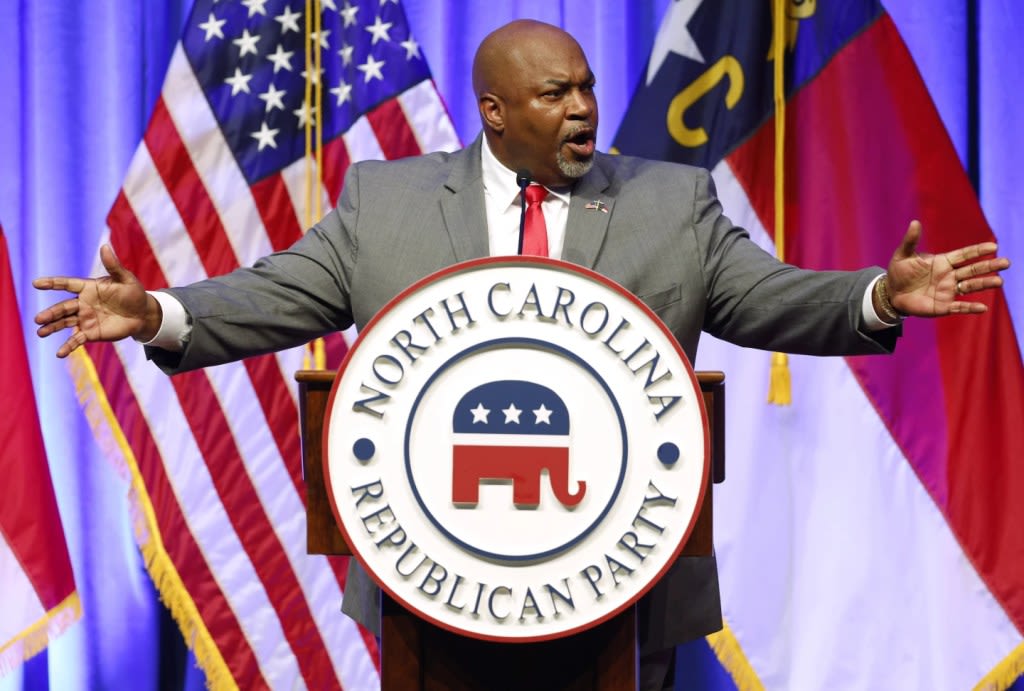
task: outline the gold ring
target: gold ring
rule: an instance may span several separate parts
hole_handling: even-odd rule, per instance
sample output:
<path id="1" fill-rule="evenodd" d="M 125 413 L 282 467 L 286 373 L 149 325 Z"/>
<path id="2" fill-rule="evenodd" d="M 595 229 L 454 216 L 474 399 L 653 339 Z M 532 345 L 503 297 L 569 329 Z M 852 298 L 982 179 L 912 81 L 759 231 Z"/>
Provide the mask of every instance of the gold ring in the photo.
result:
<path id="1" fill-rule="evenodd" d="M 963 295 L 965 294 L 962 288 L 962 281 L 957 281 L 956 286 L 956 293 L 959 295 Z"/>

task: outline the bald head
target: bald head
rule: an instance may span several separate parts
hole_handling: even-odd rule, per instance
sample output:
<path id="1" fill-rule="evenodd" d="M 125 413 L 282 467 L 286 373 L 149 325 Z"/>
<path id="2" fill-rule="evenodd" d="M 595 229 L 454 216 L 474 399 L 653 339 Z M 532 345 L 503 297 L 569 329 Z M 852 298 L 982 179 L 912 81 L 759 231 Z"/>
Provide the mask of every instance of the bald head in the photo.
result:
<path id="1" fill-rule="evenodd" d="M 477 50 L 473 61 L 472 74 L 473 87 L 477 97 L 488 91 L 501 90 L 503 77 L 507 77 L 514 68 L 520 67 L 525 57 L 544 55 L 560 46 L 572 46 L 582 54 L 582 50 L 572 36 L 558 27 L 534 20 L 524 19 L 511 22 L 497 29 L 484 38 Z"/>
<path id="2" fill-rule="evenodd" d="M 535 181 L 551 186 L 564 186 L 586 173 L 592 163 L 597 122 L 597 108 L 593 93 L 594 78 L 582 49 L 574 38 L 558 27 L 533 20 L 517 20 L 494 31 L 482 41 L 473 61 L 473 87 L 477 97 L 484 133 L 491 149 L 503 164 L 513 170 L 529 169 Z"/>

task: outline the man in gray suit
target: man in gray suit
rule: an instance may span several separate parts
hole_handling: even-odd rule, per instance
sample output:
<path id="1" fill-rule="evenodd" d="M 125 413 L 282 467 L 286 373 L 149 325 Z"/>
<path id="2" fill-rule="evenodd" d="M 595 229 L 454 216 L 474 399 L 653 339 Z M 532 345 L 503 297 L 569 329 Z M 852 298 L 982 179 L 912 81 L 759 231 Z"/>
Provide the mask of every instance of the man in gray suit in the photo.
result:
<path id="1" fill-rule="evenodd" d="M 1006 259 L 992 257 L 996 246 L 988 242 L 929 257 L 915 253 L 921 227 L 914 221 L 887 267 L 851 272 L 810 272 L 783 264 L 760 249 L 724 216 L 707 170 L 595 152 L 598 111 L 593 91 L 594 76 L 578 43 L 557 27 L 522 20 L 498 29 L 483 41 L 474 60 L 473 77 L 484 131 L 467 149 L 390 162 L 365 162 L 350 167 L 339 205 L 292 247 L 230 274 L 164 292 L 148 293 L 105 246 L 100 255 L 109 275 L 100 279 L 40 278 L 36 288 L 67 290 L 77 295 L 37 314 L 41 337 L 69 327 L 72 332 L 56 353 L 62 358 L 88 341 L 133 337 L 147 344 L 150 357 L 169 375 L 298 345 L 332 331 L 363 325 L 394 296 L 416 280 L 458 261 L 517 252 L 521 200 L 516 178 L 523 171 L 549 192 L 542 203 L 550 255 L 594 270 L 622 284 L 659 315 L 694 362 L 701 330 L 743 346 L 817 355 L 883 353 L 893 350 L 903 316 L 931 317 L 985 312 L 985 304 L 962 299 L 965 295 L 1000 286 Z M 640 603 L 641 644 L 647 688 L 662 688 L 674 645 L 719 629 L 721 617 L 714 557 L 682 559 Z M 349 578 L 344 609 L 374 629 L 378 592 L 360 571 Z"/>

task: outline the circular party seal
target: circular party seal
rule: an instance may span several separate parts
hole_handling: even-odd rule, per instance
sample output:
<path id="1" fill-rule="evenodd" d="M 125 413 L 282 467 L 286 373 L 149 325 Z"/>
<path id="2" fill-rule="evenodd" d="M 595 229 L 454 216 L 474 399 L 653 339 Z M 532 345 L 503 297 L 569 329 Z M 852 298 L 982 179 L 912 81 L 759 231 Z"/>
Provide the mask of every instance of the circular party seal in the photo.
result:
<path id="1" fill-rule="evenodd" d="M 677 558 L 696 520 L 709 471 L 708 425 L 697 380 L 687 359 L 671 333 L 643 303 L 609 279 L 575 265 L 549 259 L 504 257 L 476 260 L 452 266 L 417 282 L 382 309 L 362 332 L 339 371 L 328 404 L 324 430 L 325 478 L 333 513 L 356 558 L 390 596 L 421 618 L 462 635 L 496 641 L 542 641 L 583 631 L 618 614 L 649 590 Z"/>

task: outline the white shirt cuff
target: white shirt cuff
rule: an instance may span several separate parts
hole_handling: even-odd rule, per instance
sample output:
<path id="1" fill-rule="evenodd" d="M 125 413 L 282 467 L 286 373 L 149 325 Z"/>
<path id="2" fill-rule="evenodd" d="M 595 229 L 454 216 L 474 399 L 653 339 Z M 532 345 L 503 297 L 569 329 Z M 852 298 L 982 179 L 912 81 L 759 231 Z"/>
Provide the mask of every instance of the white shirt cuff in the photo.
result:
<path id="1" fill-rule="evenodd" d="M 146 291 L 155 298 L 162 308 L 162 321 L 157 333 L 151 340 L 143 342 L 143 345 L 150 346 L 173 352 L 182 352 L 191 335 L 191 326 L 189 322 L 188 315 L 183 305 L 169 293 L 158 291 Z"/>
<path id="2" fill-rule="evenodd" d="M 869 332 L 879 331 L 898 326 L 900 322 L 888 322 L 878 315 L 873 306 L 872 296 L 876 283 L 886 275 L 883 273 L 875 277 L 868 286 L 864 294 L 862 302 L 862 315 L 866 330 Z"/>

